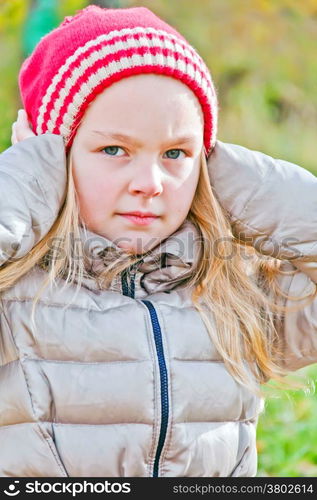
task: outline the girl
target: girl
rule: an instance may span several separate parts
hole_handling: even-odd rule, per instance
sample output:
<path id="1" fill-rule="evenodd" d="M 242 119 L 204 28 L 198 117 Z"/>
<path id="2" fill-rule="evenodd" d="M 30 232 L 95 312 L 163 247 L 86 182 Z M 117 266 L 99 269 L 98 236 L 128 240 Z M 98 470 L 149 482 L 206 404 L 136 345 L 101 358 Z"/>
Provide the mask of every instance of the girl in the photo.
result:
<path id="1" fill-rule="evenodd" d="M 217 100 L 210 73 L 197 53 L 178 32 L 146 8 L 104 9 L 90 5 L 43 38 L 21 68 L 19 82 L 24 107 L 12 129 L 12 146 L 0 156 L 1 305 L 0 398 L 1 439 L 0 468 L 2 476 L 99 476 L 114 477 L 125 476 L 255 476 L 257 471 L 256 426 L 264 402 L 261 386 L 271 379 L 283 384 L 285 374 L 317 361 L 316 314 L 317 178 L 300 167 L 246 149 L 217 141 Z"/>

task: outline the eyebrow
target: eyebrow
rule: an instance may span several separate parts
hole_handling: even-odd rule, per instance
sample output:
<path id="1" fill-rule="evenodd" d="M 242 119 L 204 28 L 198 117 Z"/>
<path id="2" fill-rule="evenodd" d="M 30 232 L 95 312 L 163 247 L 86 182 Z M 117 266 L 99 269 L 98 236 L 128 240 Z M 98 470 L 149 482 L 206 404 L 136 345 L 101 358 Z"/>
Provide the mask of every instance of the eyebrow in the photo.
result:
<path id="1" fill-rule="evenodd" d="M 134 146 L 142 148 L 143 144 L 135 138 L 131 137 L 131 136 L 120 133 L 110 132 L 105 132 L 96 130 L 92 130 L 92 133 L 96 134 L 108 139 L 117 140 L 129 143 Z M 198 135 L 188 135 L 184 136 L 176 137 L 165 143 L 167 144 L 190 144 L 194 143 L 198 141 L 199 137 Z"/>

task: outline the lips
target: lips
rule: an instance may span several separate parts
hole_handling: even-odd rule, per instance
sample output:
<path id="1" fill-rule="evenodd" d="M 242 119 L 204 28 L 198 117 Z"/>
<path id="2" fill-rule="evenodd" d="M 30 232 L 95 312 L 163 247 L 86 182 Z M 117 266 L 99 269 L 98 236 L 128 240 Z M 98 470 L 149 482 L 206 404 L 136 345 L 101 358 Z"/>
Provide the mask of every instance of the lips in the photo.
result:
<path id="1" fill-rule="evenodd" d="M 160 217 L 155 215 L 154 216 L 150 215 L 150 216 L 142 214 L 142 216 L 136 215 L 137 212 L 133 212 L 135 213 L 117 214 L 119 215 L 135 225 L 143 226 L 148 225 L 152 223 Z"/>
<path id="2" fill-rule="evenodd" d="M 119 215 L 131 216 L 142 217 L 157 217 L 159 216 L 155 214 L 150 212 L 142 212 L 137 211 L 133 212 L 121 213 Z"/>

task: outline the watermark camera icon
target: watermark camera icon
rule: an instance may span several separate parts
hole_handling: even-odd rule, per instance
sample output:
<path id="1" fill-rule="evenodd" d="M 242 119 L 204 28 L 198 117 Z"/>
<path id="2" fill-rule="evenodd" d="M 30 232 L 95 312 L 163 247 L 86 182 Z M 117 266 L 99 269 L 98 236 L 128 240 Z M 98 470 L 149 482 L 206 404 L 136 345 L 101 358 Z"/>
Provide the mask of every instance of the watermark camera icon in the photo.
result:
<path id="1" fill-rule="evenodd" d="M 10 490 L 11 491 L 4 490 L 4 493 L 8 496 L 15 496 L 19 494 L 20 492 L 20 490 L 16 490 L 16 485 L 14 483 L 20 484 L 18 480 L 16 480 L 8 486 L 8 490 Z"/>

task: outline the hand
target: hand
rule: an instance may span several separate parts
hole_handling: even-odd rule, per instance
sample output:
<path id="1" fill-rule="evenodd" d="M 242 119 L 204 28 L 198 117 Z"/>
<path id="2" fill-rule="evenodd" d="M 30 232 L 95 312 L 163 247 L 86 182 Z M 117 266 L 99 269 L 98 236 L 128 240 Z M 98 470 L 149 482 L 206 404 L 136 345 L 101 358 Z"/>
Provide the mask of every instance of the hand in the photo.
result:
<path id="1" fill-rule="evenodd" d="M 12 124 L 12 128 L 11 141 L 12 145 L 13 145 L 27 138 L 35 136 L 34 132 L 33 132 L 28 120 L 26 111 L 23 109 L 19 109 L 18 114 L 17 121 Z"/>

